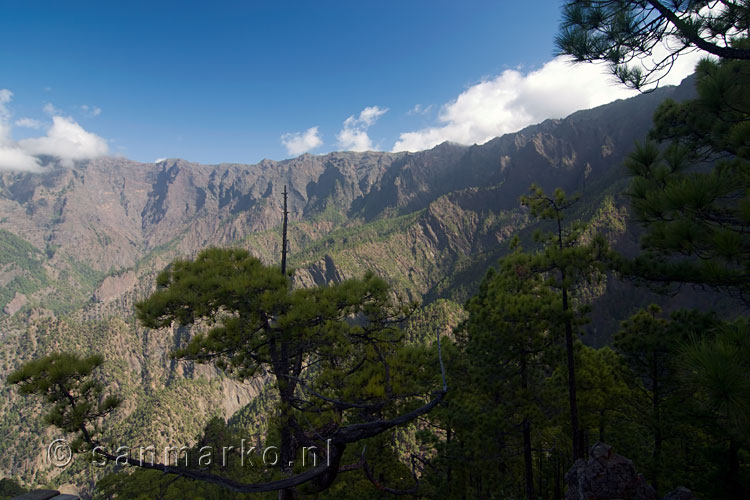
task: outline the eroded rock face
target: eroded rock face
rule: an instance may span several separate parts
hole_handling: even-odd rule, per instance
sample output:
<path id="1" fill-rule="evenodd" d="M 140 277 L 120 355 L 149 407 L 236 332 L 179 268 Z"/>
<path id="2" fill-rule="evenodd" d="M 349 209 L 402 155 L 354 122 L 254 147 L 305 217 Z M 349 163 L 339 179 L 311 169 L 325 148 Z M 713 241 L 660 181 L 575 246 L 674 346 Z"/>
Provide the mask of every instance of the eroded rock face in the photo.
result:
<path id="1" fill-rule="evenodd" d="M 8 303 L 7 303 L 2 311 L 11 316 L 19 310 L 26 304 L 27 300 L 26 296 L 20 292 L 16 291 L 14 298 Z"/>
<path id="2" fill-rule="evenodd" d="M 568 487 L 565 500 L 657 500 L 656 492 L 636 470 L 632 461 L 614 452 L 611 446 L 601 443 L 596 443 L 592 448 L 588 461 L 579 458 L 565 477 Z"/>
<path id="3" fill-rule="evenodd" d="M 643 475 L 638 473 L 632 461 L 614 452 L 612 447 L 598 441 L 592 448 L 587 462 L 579 458 L 565 477 L 568 488 L 565 500 L 657 500 L 656 492 L 647 482 Z M 698 500 L 688 488 L 680 487 L 666 495 L 662 500 Z"/>

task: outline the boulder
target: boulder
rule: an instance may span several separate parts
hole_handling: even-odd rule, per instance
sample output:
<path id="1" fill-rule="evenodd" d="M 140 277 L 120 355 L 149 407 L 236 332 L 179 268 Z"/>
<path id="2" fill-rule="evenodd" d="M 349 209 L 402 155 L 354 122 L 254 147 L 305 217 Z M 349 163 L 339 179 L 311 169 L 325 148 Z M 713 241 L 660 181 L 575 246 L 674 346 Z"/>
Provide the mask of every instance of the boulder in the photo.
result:
<path id="1" fill-rule="evenodd" d="M 566 495 L 566 500 L 657 500 L 656 492 L 636 470 L 632 461 L 614 452 L 611 446 L 598 442 L 592 447 L 588 461 L 579 458 L 565 477 L 568 488 Z M 679 487 L 665 496 L 662 500 L 698 500 L 688 488 Z"/>
<path id="2" fill-rule="evenodd" d="M 656 492 L 636 470 L 632 461 L 614 452 L 611 446 L 598 442 L 593 446 L 588 460 L 578 459 L 565 477 L 568 487 L 565 500 L 657 500 Z"/>

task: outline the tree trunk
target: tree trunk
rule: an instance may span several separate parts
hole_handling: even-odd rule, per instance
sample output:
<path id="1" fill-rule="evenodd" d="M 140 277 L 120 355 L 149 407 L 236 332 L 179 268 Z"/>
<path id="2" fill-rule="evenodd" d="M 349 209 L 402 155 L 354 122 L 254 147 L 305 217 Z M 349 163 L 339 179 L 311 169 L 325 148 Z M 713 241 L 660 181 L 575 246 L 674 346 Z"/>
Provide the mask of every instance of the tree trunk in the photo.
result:
<path id="1" fill-rule="evenodd" d="M 289 389 L 290 381 L 286 379 L 277 379 L 282 404 L 282 423 L 280 431 L 281 436 L 280 451 L 280 467 L 283 473 L 289 476 L 293 475 L 293 467 L 296 456 L 296 445 L 293 428 L 290 424 L 290 417 L 283 415 L 285 413 L 294 391 Z M 283 211 L 281 265 L 281 273 L 286 277 L 287 249 L 287 225 L 288 221 L 287 198 L 288 194 L 286 184 L 283 191 Z M 281 340 L 281 358 L 278 373 L 288 374 L 288 346 L 286 340 Z M 296 490 L 292 488 L 278 491 L 278 500 L 293 500 L 297 498 Z"/>
<path id="2" fill-rule="evenodd" d="M 523 423 L 524 460 L 525 464 L 525 491 L 527 500 L 533 500 L 534 495 L 533 474 L 533 468 L 530 431 L 530 424 L 527 418 Z"/>
<path id="3" fill-rule="evenodd" d="M 732 498 L 741 498 L 739 479 L 740 464 L 739 461 L 739 450 L 736 441 L 731 437 L 729 442 L 728 465 L 728 475 L 727 479 L 729 493 Z"/>
<path id="4" fill-rule="evenodd" d="M 282 236 L 282 248 L 281 265 L 281 269 L 282 275 L 286 275 L 287 253 L 287 230 L 288 220 L 287 199 L 288 194 L 286 186 L 285 184 L 283 194 L 283 213 Z"/>
<path id="5" fill-rule="evenodd" d="M 569 400 L 573 450 L 573 462 L 579 458 L 585 458 L 584 454 L 582 434 L 579 429 L 579 422 L 577 401 L 576 386 L 573 333 L 572 322 L 567 314 L 569 309 L 568 292 L 567 287 L 563 284 L 562 291 L 562 308 L 565 315 L 565 339 L 567 359 Z M 564 283 L 566 276 L 564 271 L 561 271 L 562 281 Z"/>
<path id="6" fill-rule="evenodd" d="M 561 466 L 561 462 L 559 452 L 555 449 L 555 468 L 554 487 L 554 491 L 553 495 L 554 500 L 562 500 L 561 475 L 562 477 Z"/>
<path id="7" fill-rule="evenodd" d="M 449 459 L 448 463 L 446 476 L 449 489 L 452 482 L 452 469 L 451 462 Z M 450 445 L 451 445 L 452 431 L 449 424 L 446 433 L 446 446 L 450 453 L 451 448 Z"/>
<path id="8" fill-rule="evenodd" d="M 297 443 L 293 418 L 288 412 L 293 391 L 291 383 L 286 380 L 284 384 L 280 384 L 281 402 L 280 451 L 280 469 L 285 475 L 290 476 L 294 473 L 294 464 L 296 459 Z M 297 498 L 296 490 L 293 488 L 278 491 L 278 500 L 292 500 Z"/>
<path id="9" fill-rule="evenodd" d="M 652 364 L 652 408 L 654 420 L 654 442 L 653 457 L 654 463 L 653 486 L 658 495 L 660 491 L 661 467 L 661 450 L 663 441 L 660 410 L 660 390 L 658 376 L 658 362 L 656 353 L 654 353 Z"/>
<path id="10" fill-rule="evenodd" d="M 525 474 L 525 490 L 527 500 L 533 500 L 534 496 L 533 473 L 533 463 L 530 424 L 528 418 L 524 418 L 522 425 L 523 431 L 524 454 Z M 521 382 L 522 390 L 525 396 L 528 389 L 526 352 L 521 354 Z"/>

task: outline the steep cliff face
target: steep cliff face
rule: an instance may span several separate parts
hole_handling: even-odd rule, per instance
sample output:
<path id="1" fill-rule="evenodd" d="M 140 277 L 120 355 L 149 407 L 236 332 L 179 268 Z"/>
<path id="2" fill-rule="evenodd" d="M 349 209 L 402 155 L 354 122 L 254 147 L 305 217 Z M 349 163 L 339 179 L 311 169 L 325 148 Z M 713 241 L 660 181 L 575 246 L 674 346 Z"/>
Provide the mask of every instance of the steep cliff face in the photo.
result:
<path id="1" fill-rule="evenodd" d="M 532 229 L 527 213 L 519 208 L 519 198 L 532 183 L 585 193 L 578 217 L 594 218 L 615 244 L 631 249 L 637 240 L 627 221 L 626 201 L 619 192 L 626 184 L 620 164 L 636 140 L 644 138 L 655 107 L 666 97 L 686 98 L 693 91 L 690 83 L 574 114 L 563 120 L 551 120 L 470 148 L 447 143 L 419 153 L 334 153 L 276 162 L 267 159 L 255 165 L 201 165 L 175 159 L 149 165 L 118 158 L 107 158 L 66 167 L 52 165 L 40 174 L 0 172 L 0 377 L 31 357 L 58 350 L 103 353 L 108 360 L 107 381 L 122 390 L 128 402 L 113 435 L 133 439 L 147 437 L 176 444 L 191 441 L 207 418 L 216 415 L 227 417 L 257 394 L 261 386 L 230 383 L 211 368 L 176 363 L 167 355 L 189 332 L 143 330 L 132 317 L 133 304 L 152 289 L 156 273 L 178 256 L 191 256 L 208 245 L 243 246 L 268 263 L 277 262 L 280 250 L 281 192 L 287 185 L 292 222 L 289 233 L 296 287 L 323 284 L 357 275 L 369 269 L 387 278 L 404 297 L 431 302 L 444 297 L 462 303 L 489 266 L 507 250 L 507 242 L 516 233 L 529 242 Z M 43 468 L 44 434 L 39 425 L 21 421 L 17 415 L 39 410 L 4 387 L 0 405 L 0 429 L 14 436 L 25 435 L 30 445 L 15 449 L 7 439 L 0 443 L 0 472 L 32 481 Z M 604 339 L 613 318 L 599 317 L 591 329 Z M 619 297 L 629 292 L 614 288 Z"/>
<path id="2" fill-rule="evenodd" d="M 80 164 L 71 169 L 53 165 L 40 174 L 3 172 L 0 176 L 0 229 L 10 232 L 46 255 L 44 262 L 55 268 L 66 268 L 66 261 L 72 260 L 96 273 L 119 272 L 140 265 L 144 259 L 169 247 L 187 255 L 209 244 L 230 244 L 279 225 L 281 192 L 284 185 L 289 186 L 292 220 L 304 221 L 327 219 L 346 226 L 421 211 L 443 195 L 476 187 L 497 187 L 495 202 L 485 210 L 515 210 L 520 196 L 533 181 L 548 189 L 560 186 L 568 190 L 584 189 L 604 180 L 621 177 L 620 164 L 635 141 L 644 137 L 656 105 L 666 97 L 681 97 L 691 92 L 688 84 L 571 115 L 563 120 L 550 120 L 478 146 L 468 147 L 446 143 L 420 153 L 334 153 L 318 156 L 307 155 L 281 162 L 265 160 L 255 165 L 201 165 L 179 160 L 168 160 L 155 164 L 142 164 L 119 158 L 106 158 Z"/>

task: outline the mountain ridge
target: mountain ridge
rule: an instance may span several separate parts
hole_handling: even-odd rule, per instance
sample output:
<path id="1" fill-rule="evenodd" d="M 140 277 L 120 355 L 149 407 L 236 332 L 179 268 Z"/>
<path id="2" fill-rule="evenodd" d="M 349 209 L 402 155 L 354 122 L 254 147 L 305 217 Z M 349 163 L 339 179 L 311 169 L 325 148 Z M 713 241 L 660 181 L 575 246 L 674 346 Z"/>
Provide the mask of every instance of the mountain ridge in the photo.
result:
<path id="1" fill-rule="evenodd" d="M 112 432 L 118 437 L 191 440 L 211 415 L 227 418 L 261 391 L 261 386 L 240 387 L 209 367 L 175 363 L 168 354 L 191 333 L 174 329 L 151 331 L 136 325 L 132 305 L 153 290 L 155 274 L 176 258 L 189 258 L 208 245 L 245 247 L 269 265 L 277 262 L 280 253 L 281 191 L 287 185 L 291 216 L 289 235 L 295 286 L 323 285 L 373 270 L 389 281 L 400 296 L 430 304 L 447 299 L 453 312 L 472 292 L 488 267 L 507 251 L 507 242 L 515 235 L 532 245 L 531 233 L 539 227 L 519 205 L 519 198 L 534 181 L 548 191 L 557 187 L 584 193 L 574 217 L 592 221 L 616 248 L 632 253 L 637 251 L 638 228 L 629 223 L 622 162 L 636 141 L 645 138 L 654 109 L 666 98 L 686 99 L 695 95 L 691 79 L 681 85 L 575 113 L 563 119 L 545 121 L 476 146 L 446 143 L 418 153 L 336 152 L 254 164 L 202 165 L 175 158 L 153 164 L 109 157 L 80 163 L 71 168 L 57 166 L 39 174 L 0 171 L 0 331 L 4 342 L 0 349 L 0 377 L 34 356 L 72 347 L 83 353 L 103 351 L 108 360 L 107 381 L 114 383 L 129 397 L 121 422 Z M 4 386 L 0 414 L 0 430 L 12 435 L 38 433 L 23 450 L 0 444 L 0 472 L 31 484 L 57 472 L 43 466 L 41 440 L 46 436 L 39 425 L 18 420 L 18 413 L 39 410 Z M 593 318 L 588 343 L 602 344 L 617 326 L 618 317 L 656 296 L 643 292 L 633 296 L 632 287 L 608 282 L 594 292 L 594 301 L 616 297 L 618 305 Z M 166 415 L 152 410 L 170 406 L 199 409 L 187 415 Z M 445 323 L 447 329 L 458 319 L 454 313 Z"/>

